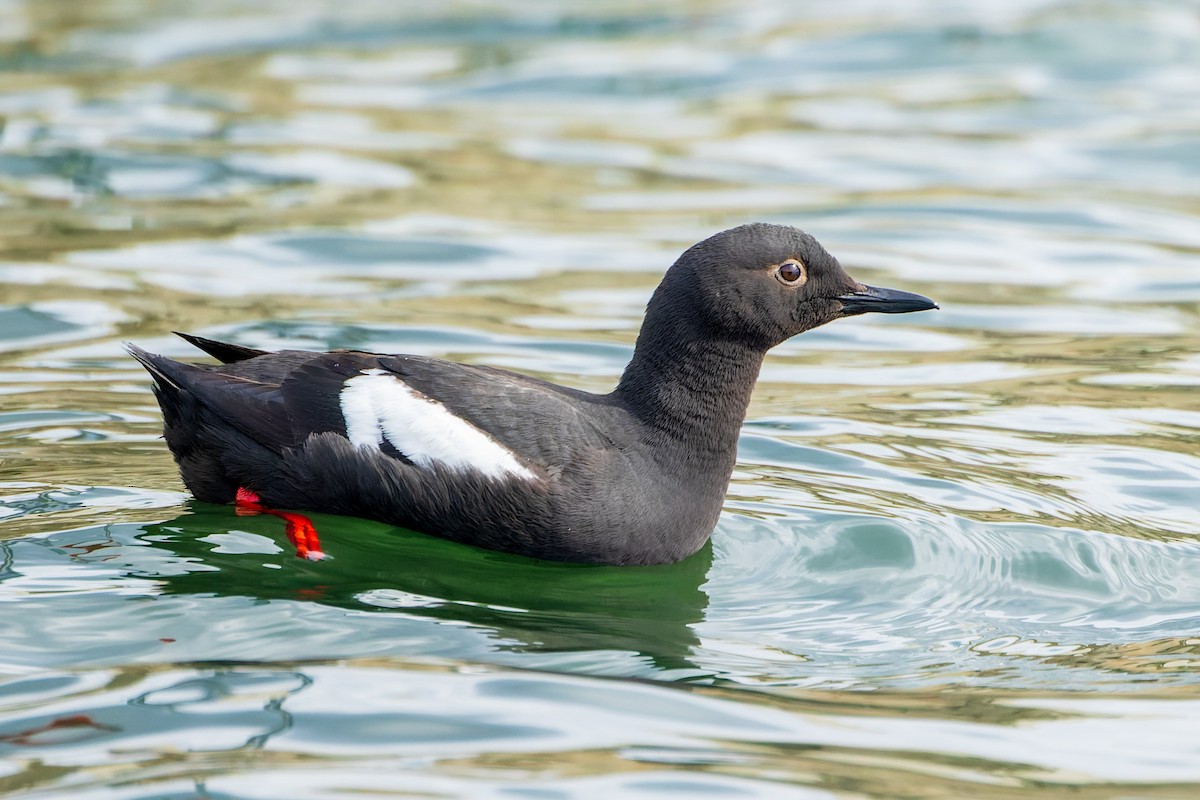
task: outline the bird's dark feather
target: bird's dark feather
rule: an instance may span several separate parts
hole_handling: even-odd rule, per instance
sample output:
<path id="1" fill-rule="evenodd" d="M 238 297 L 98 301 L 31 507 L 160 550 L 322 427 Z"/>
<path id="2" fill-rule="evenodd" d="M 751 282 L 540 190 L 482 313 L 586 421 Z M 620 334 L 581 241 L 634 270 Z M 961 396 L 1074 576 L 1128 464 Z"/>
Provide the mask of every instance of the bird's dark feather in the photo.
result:
<path id="1" fill-rule="evenodd" d="M 218 341 L 192 334 L 175 331 L 173 333 L 208 354 L 225 364 L 233 363 L 264 355 L 269 352 L 240 345 Z"/>
<path id="2" fill-rule="evenodd" d="M 164 434 L 189 489 L 201 500 L 229 503 L 243 486 L 274 508 L 301 508 L 369 517 L 475 545 L 550 559 L 619 564 L 652 564 L 679 560 L 700 548 L 716 524 L 736 458 L 738 437 L 765 352 L 791 336 L 861 310 L 916 310 L 933 307 L 932 301 L 865 306 L 854 312 L 854 298 L 900 296 L 859 284 L 809 234 L 787 226 L 752 224 L 720 233 L 688 249 L 671 267 L 650 300 L 632 358 L 613 392 L 599 396 L 498 369 L 417 356 L 394 356 L 350 351 L 269 353 L 184 334 L 184 338 L 225 364 L 209 366 L 186 365 L 131 347 L 130 352 L 151 372 L 164 418 Z M 528 470 L 511 470 L 501 476 L 442 461 L 411 463 L 386 440 L 378 447 L 349 441 L 343 401 L 346 381 L 378 369 L 502 445 Z M 368 382 L 368 407 L 378 417 L 389 412 L 372 406 L 388 401 L 387 387 Z M 779 271 L 785 259 L 804 264 L 805 281 L 789 282 Z M 395 399 L 411 411 L 408 397 Z"/>

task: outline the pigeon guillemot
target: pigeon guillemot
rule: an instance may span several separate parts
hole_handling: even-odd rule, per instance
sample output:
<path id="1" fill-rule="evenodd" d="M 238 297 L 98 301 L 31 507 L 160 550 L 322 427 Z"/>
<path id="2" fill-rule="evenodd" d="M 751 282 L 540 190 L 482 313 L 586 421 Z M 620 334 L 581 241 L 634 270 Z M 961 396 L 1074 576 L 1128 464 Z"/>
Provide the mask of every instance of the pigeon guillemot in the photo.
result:
<path id="1" fill-rule="evenodd" d="M 861 285 L 811 236 L 793 227 L 752 223 L 720 233 L 687 249 L 668 271 L 649 302 L 632 358 L 614 391 L 602 396 L 491 367 L 466 365 L 426 357 L 358 352 L 265 351 L 179 334 L 223 364 L 207 366 L 180 363 L 129 345 L 128 350 L 151 374 L 164 417 L 164 435 L 189 489 L 200 501 L 237 503 L 243 513 L 277 513 L 267 507 L 305 509 L 371 518 L 473 545 L 546 559 L 609 564 L 651 564 L 677 561 L 699 550 L 716 525 L 735 460 L 738 436 L 763 359 L 768 349 L 802 332 L 842 317 L 869 312 L 902 313 L 938 307 L 923 295 Z"/>

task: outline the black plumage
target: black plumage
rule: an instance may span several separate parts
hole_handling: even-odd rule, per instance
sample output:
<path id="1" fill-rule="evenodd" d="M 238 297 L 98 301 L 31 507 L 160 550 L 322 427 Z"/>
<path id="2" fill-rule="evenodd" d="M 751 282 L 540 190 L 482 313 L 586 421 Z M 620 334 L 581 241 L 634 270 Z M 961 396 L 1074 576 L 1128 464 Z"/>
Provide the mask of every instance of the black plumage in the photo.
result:
<path id="1" fill-rule="evenodd" d="M 193 495 L 209 502 L 231 502 L 239 486 L 255 491 L 266 505 L 369 517 L 475 545 L 549 559 L 618 564 L 673 562 L 698 550 L 716 524 L 735 459 L 738 435 L 764 355 L 771 347 L 796 334 L 844 316 L 872 311 L 895 313 L 936 307 L 927 297 L 860 285 L 809 235 L 790 227 L 756 224 L 725 231 L 690 248 L 671 267 L 650 300 L 632 360 L 612 393 L 600 396 L 499 369 L 458 364 L 432 358 L 347 351 L 270 353 L 180 333 L 185 339 L 224 363 L 214 366 L 183 364 L 129 345 L 130 352 L 151 372 L 164 417 L 165 438 Z M 506 449 L 516 460 L 508 473 L 495 476 L 397 448 L 388 434 L 375 446 L 351 443 L 347 383 L 366 375 L 399 382 L 421 408 L 439 406 Z"/>

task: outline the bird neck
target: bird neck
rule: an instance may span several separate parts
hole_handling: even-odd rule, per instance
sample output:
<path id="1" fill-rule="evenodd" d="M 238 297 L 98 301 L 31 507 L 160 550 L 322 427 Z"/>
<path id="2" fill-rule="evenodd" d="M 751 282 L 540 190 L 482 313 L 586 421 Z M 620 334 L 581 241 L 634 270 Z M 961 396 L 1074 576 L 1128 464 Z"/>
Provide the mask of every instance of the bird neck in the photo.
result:
<path id="1" fill-rule="evenodd" d="M 669 314 L 659 315 L 652 312 L 647 315 L 632 358 L 614 392 L 644 425 L 653 444 L 685 446 L 691 453 L 720 455 L 732 465 L 738 437 L 763 360 L 765 352 L 749 343 L 713 337 L 693 319 Z"/>

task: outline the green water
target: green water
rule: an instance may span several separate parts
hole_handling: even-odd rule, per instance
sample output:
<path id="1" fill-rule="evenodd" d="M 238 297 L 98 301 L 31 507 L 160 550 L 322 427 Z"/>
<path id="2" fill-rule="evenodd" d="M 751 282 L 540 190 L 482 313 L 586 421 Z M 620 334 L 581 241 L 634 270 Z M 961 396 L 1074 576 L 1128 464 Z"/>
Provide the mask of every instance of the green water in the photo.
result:
<path id="1" fill-rule="evenodd" d="M 563 797 L 1192 798 L 1200 788 L 1200 10 L 1189 0 L 732 2 L 227 2 L 0 0 L 0 736 L 0 796 L 94 798 Z M 747 421 L 728 501 L 711 546 L 679 565 L 625 569 L 546 564 L 469 548 L 360 520 L 316 516 L 330 562 L 294 559 L 277 521 L 189 501 L 166 449 L 146 376 L 120 349 L 122 339 L 181 358 L 192 354 L 173 329 L 265 347 L 353 348 L 434 355 L 519 370 L 589 390 L 608 391 L 629 356 L 645 300 L 668 264 L 691 242 L 748 219 L 792 223 L 815 233 L 858 279 L 934 296 L 941 312 L 842 321 L 787 342 L 769 357 Z"/>

